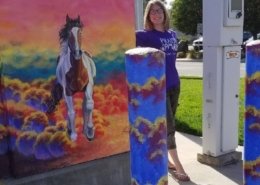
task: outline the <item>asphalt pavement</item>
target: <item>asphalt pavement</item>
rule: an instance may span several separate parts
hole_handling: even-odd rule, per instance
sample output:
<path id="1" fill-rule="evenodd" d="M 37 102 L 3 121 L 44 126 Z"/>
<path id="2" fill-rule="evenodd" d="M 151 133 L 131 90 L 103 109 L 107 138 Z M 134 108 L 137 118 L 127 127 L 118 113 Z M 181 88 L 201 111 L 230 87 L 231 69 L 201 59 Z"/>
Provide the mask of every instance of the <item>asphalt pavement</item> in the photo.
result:
<path id="1" fill-rule="evenodd" d="M 203 77 L 203 63 L 202 59 L 177 59 L 176 64 L 176 66 L 180 76 L 188 76 Z M 240 77 L 245 77 L 245 65 L 244 61 L 241 61 L 240 66 Z"/>

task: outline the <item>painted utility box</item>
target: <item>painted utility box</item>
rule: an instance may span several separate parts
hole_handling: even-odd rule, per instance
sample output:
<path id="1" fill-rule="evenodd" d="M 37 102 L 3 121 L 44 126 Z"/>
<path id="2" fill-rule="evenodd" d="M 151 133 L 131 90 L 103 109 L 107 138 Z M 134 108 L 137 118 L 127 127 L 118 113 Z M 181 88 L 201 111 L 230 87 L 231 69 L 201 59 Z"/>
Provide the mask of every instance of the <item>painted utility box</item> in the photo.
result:
<path id="1" fill-rule="evenodd" d="M 90 0 L 78 1 L 65 0 L 61 2 L 49 0 L 1 0 L 0 11 L 0 89 L 0 176 L 10 171 L 9 176 L 21 177 L 44 172 L 127 152 L 129 151 L 127 96 L 127 91 L 125 81 L 125 68 L 124 55 L 125 51 L 135 46 L 135 1 L 107 0 Z M 92 62 L 87 62 L 86 58 L 91 58 Z"/>

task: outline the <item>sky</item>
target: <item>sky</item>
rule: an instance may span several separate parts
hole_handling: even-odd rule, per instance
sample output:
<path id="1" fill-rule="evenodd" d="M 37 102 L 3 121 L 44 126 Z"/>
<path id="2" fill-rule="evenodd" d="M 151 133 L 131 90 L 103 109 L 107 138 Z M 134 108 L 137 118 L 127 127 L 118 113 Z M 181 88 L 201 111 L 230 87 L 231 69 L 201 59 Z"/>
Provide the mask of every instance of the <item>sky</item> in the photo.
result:
<path id="1" fill-rule="evenodd" d="M 125 43 L 129 42 L 134 39 L 130 37 L 134 31 L 134 4 L 132 1 L 110 0 L 80 0 L 76 1 L 66 0 L 59 1 L 47 0 L 1 0 L 0 13 L 0 45 L 8 43 L 25 43 L 33 47 L 42 47 L 55 48 L 59 47 L 59 41 L 58 32 L 65 22 L 67 13 L 71 17 L 76 18 L 79 14 L 84 25 L 83 34 L 83 38 L 89 51 L 90 49 L 99 45 L 108 45 L 113 42 L 118 43 L 122 42 Z"/>
<path id="2" fill-rule="evenodd" d="M 167 6 L 166 4 L 167 8 L 170 8 L 172 6 L 170 5 L 171 3 L 172 2 L 175 0 L 166 0 L 167 4 Z"/>

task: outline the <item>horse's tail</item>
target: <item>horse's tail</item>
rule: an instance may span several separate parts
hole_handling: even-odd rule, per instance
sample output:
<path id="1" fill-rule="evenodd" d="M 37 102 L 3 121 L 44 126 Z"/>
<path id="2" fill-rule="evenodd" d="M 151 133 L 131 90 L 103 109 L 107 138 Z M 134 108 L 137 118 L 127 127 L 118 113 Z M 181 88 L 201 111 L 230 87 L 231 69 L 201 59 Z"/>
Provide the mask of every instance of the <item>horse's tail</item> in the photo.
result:
<path id="1" fill-rule="evenodd" d="M 52 113 L 55 109 L 57 105 L 62 98 L 63 93 L 63 89 L 60 83 L 56 83 L 54 87 L 52 88 L 51 95 L 49 102 L 47 104 L 47 111 L 45 112 L 49 113 Z"/>
<path id="2" fill-rule="evenodd" d="M 49 113 L 52 113 L 55 109 L 57 105 L 61 99 L 62 97 L 63 89 L 61 85 L 57 82 L 52 88 L 51 92 L 51 96 L 47 103 L 47 111 L 45 112 Z M 56 61 L 57 65 L 58 65 L 60 57 L 61 56 L 58 56 Z"/>

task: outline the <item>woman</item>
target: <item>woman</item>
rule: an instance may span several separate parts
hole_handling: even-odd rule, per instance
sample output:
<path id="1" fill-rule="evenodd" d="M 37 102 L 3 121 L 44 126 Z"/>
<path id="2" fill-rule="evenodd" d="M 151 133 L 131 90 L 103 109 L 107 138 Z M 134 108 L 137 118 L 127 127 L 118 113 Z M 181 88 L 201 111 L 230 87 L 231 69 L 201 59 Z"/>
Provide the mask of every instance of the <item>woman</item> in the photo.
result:
<path id="1" fill-rule="evenodd" d="M 176 62 L 177 46 L 178 48 L 176 34 L 173 30 L 169 29 L 169 17 L 165 7 L 163 3 L 159 0 L 150 0 L 147 5 L 145 10 L 144 17 L 144 30 L 138 31 L 136 33 L 136 45 L 143 47 L 152 47 L 164 51 L 166 55 L 166 84 L 167 96 L 166 100 L 167 112 L 167 134 L 168 156 L 169 169 L 173 170 L 173 174 L 175 178 L 181 181 L 189 181 L 190 179 L 184 170 L 182 165 L 178 157 L 175 140 L 175 115 L 178 104 L 178 100 L 180 92 L 180 81 L 178 73 L 175 64 Z"/>

